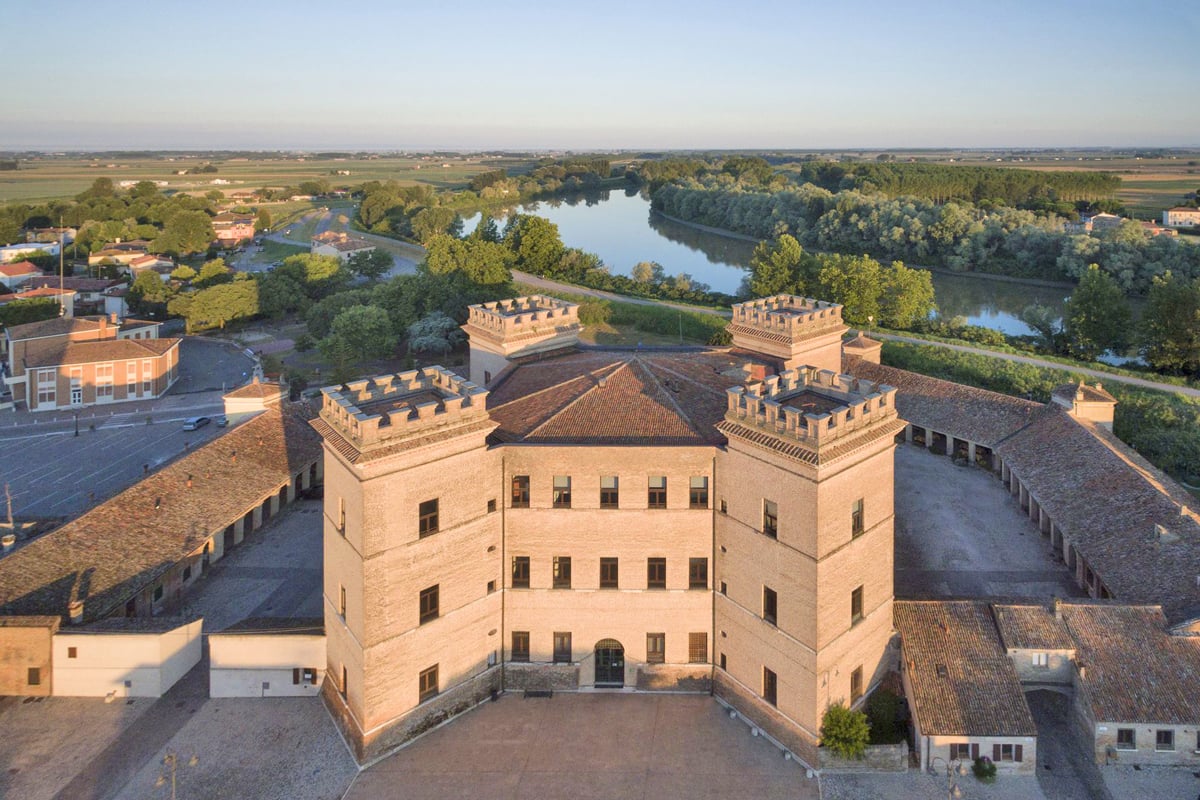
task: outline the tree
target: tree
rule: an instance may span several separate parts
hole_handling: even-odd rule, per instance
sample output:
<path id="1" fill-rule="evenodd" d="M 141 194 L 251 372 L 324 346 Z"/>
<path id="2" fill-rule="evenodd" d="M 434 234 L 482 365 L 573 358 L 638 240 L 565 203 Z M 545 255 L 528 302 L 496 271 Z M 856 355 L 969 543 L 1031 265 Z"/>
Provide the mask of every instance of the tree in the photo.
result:
<path id="1" fill-rule="evenodd" d="M 28 300 L 19 300 L 0 306 L 0 330 L 23 324 L 54 318 L 60 315 L 62 308 L 58 300 L 50 298 L 36 298 Z"/>
<path id="2" fill-rule="evenodd" d="M 348 258 L 345 266 L 353 273 L 370 281 L 377 281 L 393 267 L 395 262 L 390 253 L 377 247 L 372 250 L 355 253 Z"/>
<path id="3" fill-rule="evenodd" d="M 850 759 L 861 758 L 870 740 L 870 730 L 865 713 L 849 709 L 839 703 L 828 707 L 823 717 L 821 729 L 822 745 L 841 758 Z"/>
<path id="4" fill-rule="evenodd" d="M 1143 356 L 1155 369 L 1193 375 L 1200 374 L 1200 277 L 1190 281 L 1169 272 L 1162 276 L 1154 278 L 1142 317 L 1141 344 Z"/>
<path id="5" fill-rule="evenodd" d="M 9 217 L 4 216 L 0 216 L 0 244 L 7 244 L 17 242 L 20 237 L 20 224 L 15 220 Z"/>
<path id="6" fill-rule="evenodd" d="M 749 280 L 750 294 L 755 297 L 768 297 L 783 293 L 805 295 L 809 293 L 806 283 L 807 276 L 805 267 L 812 259 L 805 254 L 798 240 L 791 235 L 783 234 L 773 244 L 763 240 L 754 249 L 750 263 L 751 273 Z"/>
<path id="7" fill-rule="evenodd" d="M 171 278 L 178 281 L 185 282 L 193 280 L 197 275 L 196 270 L 190 266 L 186 265 L 180 265 L 173 270 L 170 274 Z"/>
<path id="8" fill-rule="evenodd" d="M 510 250 L 502 245 L 480 239 L 461 240 L 442 233 L 432 238 L 428 244 L 426 257 L 421 268 L 431 275 L 459 275 L 472 283 L 488 285 L 510 283 L 511 273 L 508 266 L 513 257 Z"/>
<path id="9" fill-rule="evenodd" d="M 531 215 L 513 215 L 506 227 L 505 242 L 515 257 L 515 267 L 538 275 L 544 275 L 553 270 L 561 258 L 564 250 L 557 225 L 544 218 Z"/>
<path id="10" fill-rule="evenodd" d="M 1092 263 L 1080 278 L 1080 282 L 1067 301 L 1064 319 L 1064 326 L 1068 344 L 1077 355 L 1087 359 L 1093 359 L 1107 351 L 1121 351 L 1129 345 L 1131 312 L 1121 289 L 1112 277 L 1099 269 L 1098 265 Z"/>
<path id="11" fill-rule="evenodd" d="M 182 255 L 204 251 L 214 239 L 215 235 L 210 216 L 203 211 L 178 211 L 165 222 L 161 235 L 151 244 L 155 251 Z"/>
<path id="12" fill-rule="evenodd" d="M 275 273 L 287 275 L 304 287 L 306 294 L 312 299 L 316 300 L 345 288 L 353 277 L 337 257 L 311 254 L 298 254 L 285 259 Z"/>
<path id="13" fill-rule="evenodd" d="M 234 278 L 234 271 L 220 258 L 205 261 L 193 283 L 196 288 L 205 288 L 219 284 L 232 282 Z"/>
<path id="14" fill-rule="evenodd" d="M 462 341 L 464 334 L 455 320 L 439 311 L 434 311 L 408 328 L 409 348 L 415 352 L 425 352 L 436 351 L 444 354 L 449 352 L 454 346 Z"/>
<path id="15" fill-rule="evenodd" d="M 309 301 L 302 285 L 289 275 L 277 272 L 271 272 L 259 275 L 259 299 L 260 313 L 278 319 L 289 313 L 305 310 Z"/>
<path id="16" fill-rule="evenodd" d="M 129 193 L 131 198 L 146 200 L 154 198 L 158 193 L 158 186 L 152 181 L 144 180 L 138 182 L 131 188 Z"/>
<path id="17" fill-rule="evenodd" d="M 249 278 L 209 287 L 177 298 L 167 306 L 172 313 L 177 313 L 184 317 L 188 332 L 213 328 L 224 328 L 227 322 L 255 316 L 259 313 L 258 282 Z"/>
<path id="18" fill-rule="evenodd" d="M 1041 337 L 1044 349 L 1053 354 L 1061 350 L 1062 324 L 1058 312 L 1049 307 L 1038 304 L 1034 304 L 1024 307 L 1019 315 L 1020 320 L 1034 330 Z"/>
<path id="19" fill-rule="evenodd" d="M 163 316 L 169 309 L 168 304 L 175 294 L 174 290 L 163 281 L 157 273 L 151 270 L 145 270 L 137 275 L 130 287 L 128 298 L 130 309 L 137 314 L 153 316 Z"/>
<path id="20" fill-rule="evenodd" d="M 344 346 L 359 360 L 365 360 L 390 357 L 395 351 L 397 339 L 386 310 L 376 306 L 355 306 L 341 311 L 333 321 L 329 335 L 322 343 L 322 351 L 331 355 Z"/>
<path id="21" fill-rule="evenodd" d="M 255 228 L 256 232 L 269 231 L 272 223 L 271 213 L 265 208 L 260 208 L 257 212 L 255 224 Z"/>
<path id="22" fill-rule="evenodd" d="M 928 270 L 907 268 L 903 263 L 897 261 L 882 270 L 882 284 L 879 302 L 879 324 L 894 328 L 908 329 L 929 318 L 936 309 L 932 275 Z"/>
<path id="23" fill-rule="evenodd" d="M 867 256 L 832 255 L 821 255 L 819 260 L 821 265 L 813 291 L 813 296 L 843 304 L 843 317 L 849 324 L 868 325 L 870 318 L 880 319 L 880 298 L 882 290 L 882 268 L 878 261 Z"/>
<path id="24" fill-rule="evenodd" d="M 422 209 L 412 216 L 411 221 L 412 236 L 423 244 L 427 243 L 435 236 L 442 234 L 453 234 L 453 229 L 455 225 L 461 230 L 461 220 L 456 211 L 450 208 L 442 207 L 432 207 Z"/>
<path id="25" fill-rule="evenodd" d="M 498 226 L 494 218 L 483 212 L 479 221 L 469 238 L 482 240 L 497 243 L 502 242 L 502 237 Z"/>

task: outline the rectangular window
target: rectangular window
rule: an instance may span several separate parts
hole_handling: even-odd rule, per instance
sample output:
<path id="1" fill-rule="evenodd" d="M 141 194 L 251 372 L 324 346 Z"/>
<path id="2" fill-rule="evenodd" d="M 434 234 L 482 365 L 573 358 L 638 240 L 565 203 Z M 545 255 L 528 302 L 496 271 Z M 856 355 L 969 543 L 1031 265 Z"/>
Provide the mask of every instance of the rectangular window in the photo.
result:
<path id="1" fill-rule="evenodd" d="M 56 396 L 57 374 L 55 370 L 39 370 L 37 373 L 37 382 L 38 388 L 37 401 L 39 405 L 56 403 Z"/>
<path id="2" fill-rule="evenodd" d="M 164 593 L 164 588 L 161 584 L 156 586 L 153 593 L 153 601 L 157 602 L 163 599 Z"/>
<path id="3" fill-rule="evenodd" d="M 646 638 L 646 659 L 647 663 L 665 663 L 665 633 L 647 633 Z"/>
<path id="4" fill-rule="evenodd" d="M 647 562 L 647 589 L 666 589 L 666 558 L 649 558 Z"/>
<path id="5" fill-rule="evenodd" d="M 723 581 L 720 584 L 720 595 L 727 595 L 727 583 Z"/>
<path id="6" fill-rule="evenodd" d="M 512 631 L 511 660 L 515 662 L 528 662 L 530 658 L 530 635 L 528 631 Z"/>
<path id="7" fill-rule="evenodd" d="M 512 487 L 511 508 L 529 508 L 529 476 L 514 476 L 512 479 Z"/>
<path id="8" fill-rule="evenodd" d="M 77 647 L 68 647 L 68 658 L 73 659 L 77 658 Z"/>
<path id="9" fill-rule="evenodd" d="M 1117 732 L 1117 742 L 1116 746 L 1118 750 L 1136 750 L 1136 733 L 1134 728 L 1119 728 Z"/>
<path id="10" fill-rule="evenodd" d="M 487 500 L 487 513 L 494 513 L 497 509 L 497 502 L 495 498 Z"/>
<path id="11" fill-rule="evenodd" d="M 648 480 L 648 507 L 652 509 L 662 509 L 667 507 L 667 480 L 665 476 L 650 476 Z"/>
<path id="12" fill-rule="evenodd" d="M 600 488 L 600 508 L 614 509 L 619 507 L 619 484 L 617 476 L 602 476 Z"/>
<path id="13" fill-rule="evenodd" d="M 720 502 L 720 514 L 727 514 L 727 501 L 723 499 Z"/>
<path id="14" fill-rule="evenodd" d="M 858 624 L 863 618 L 863 587 L 861 586 L 852 591 L 851 598 L 851 619 L 852 625 Z"/>
<path id="15" fill-rule="evenodd" d="M 689 558 L 689 589 L 708 589 L 708 558 Z"/>
<path id="16" fill-rule="evenodd" d="M 852 671 L 850 679 L 850 700 L 851 704 L 856 702 L 863 696 L 863 669 L 860 665 Z"/>
<path id="17" fill-rule="evenodd" d="M 137 362 L 126 362 L 126 374 L 127 396 L 132 397 L 136 396 L 138 379 L 138 371 Z"/>
<path id="18" fill-rule="evenodd" d="M 346 506 L 344 498 L 338 497 L 338 506 L 337 529 L 343 536 L 345 535 L 346 517 Z"/>
<path id="19" fill-rule="evenodd" d="M 144 396 L 150 396 L 152 393 L 152 384 L 153 380 L 152 363 L 150 360 L 143 360 L 142 365 L 142 392 Z"/>
<path id="20" fill-rule="evenodd" d="M 554 476 L 553 481 L 553 508 L 571 508 L 571 480 L 570 476 Z"/>
<path id="21" fill-rule="evenodd" d="M 994 744 L 993 749 L 992 760 L 996 762 L 1013 762 L 1021 760 L 1016 757 L 1017 745 L 1009 743 L 1010 744 Z"/>
<path id="22" fill-rule="evenodd" d="M 438 500 L 434 499 L 420 503 L 419 508 L 419 537 L 423 538 L 438 532 L 439 528 L 438 507 Z"/>
<path id="23" fill-rule="evenodd" d="M 529 588 L 530 584 L 530 557 L 526 556 L 514 556 L 512 560 L 512 577 L 511 584 L 512 588 Z"/>
<path id="24" fill-rule="evenodd" d="M 571 589 L 571 557 L 560 557 L 553 558 L 553 581 L 552 586 L 556 589 Z"/>
<path id="25" fill-rule="evenodd" d="M 1048 668 L 1049 664 L 1049 653 L 1034 653 L 1032 656 L 1032 666 L 1039 668 Z"/>
<path id="26" fill-rule="evenodd" d="M 571 663 L 572 659 L 572 636 L 570 632 L 554 632 L 554 650 L 553 657 L 554 663 Z"/>
<path id="27" fill-rule="evenodd" d="M 762 616 L 765 621 L 772 625 L 777 625 L 777 595 L 775 591 L 765 586 L 763 588 Z"/>
<path id="28" fill-rule="evenodd" d="M 618 559 L 614 557 L 602 557 L 600 560 L 600 582 L 599 584 L 601 589 L 617 589 L 619 581 L 618 576 L 619 572 L 618 563 Z"/>
<path id="29" fill-rule="evenodd" d="M 489 580 L 486 585 L 486 590 L 487 594 L 493 594 L 496 590 L 496 580 Z"/>
<path id="30" fill-rule="evenodd" d="M 339 585 L 339 615 L 344 619 L 346 615 L 347 602 L 346 595 L 346 587 Z"/>
<path id="31" fill-rule="evenodd" d="M 108 364 L 96 365 L 96 393 L 97 401 L 111 401 L 113 397 L 113 364 Z"/>
<path id="32" fill-rule="evenodd" d="M 423 625 L 438 618 L 439 614 L 439 585 L 434 585 L 423 590 L 419 594 L 419 624 Z"/>
<path id="33" fill-rule="evenodd" d="M 861 498 L 853 502 L 852 509 L 852 537 L 856 537 L 860 535 L 864 532 L 864 511 L 863 500 Z"/>
<path id="34" fill-rule="evenodd" d="M 776 502 L 763 499 L 763 515 L 762 532 L 767 536 L 771 538 L 777 538 L 778 532 L 778 511 Z"/>
<path id="35" fill-rule="evenodd" d="M 30 667 L 27 671 L 27 684 L 30 686 L 39 686 L 41 682 L 41 673 L 40 668 L 34 667 Z"/>
<path id="36" fill-rule="evenodd" d="M 192 572 L 192 568 L 190 564 L 184 568 L 182 575 L 182 580 L 186 581 L 190 579 Z"/>
<path id="37" fill-rule="evenodd" d="M 695 509 L 704 509 L 708 508 L 708 478 L 703 476 L 690 478 L 689 497 L 689 507 Z"/>
<path id="38" fill-rule="evenodd" d="M 950 751 L 950 760 L 971 760 L 971 748 L 969 744 L 965 743 L 953 743 L 949 745 Z"/>
<path id="39" fill-rule="evenodd" d="M 343 700 L 346 699 L 348 691 L 348 675 L 347 668 L 343 665 L 341 669 L 341 676 L 340 693 Z"/>
<path id="40" fill-rule="evenodd" d="M 419 677 L 419 702 L 424 702 L 436 696 L 439 692 L 438 683 L 438 665 L 436 664 L 420 672 Z"/>
<path id="41" fill-rule="evenodd" d="M 1156 751 L 1175 751 L 1174 738 L 1174 730 L 1168 730 L 1160 729 L 1156 731 Z"/>
<path id="42" fill-rule="evenodd" d="M 775 672 L 765 667 L 763 668 L 762 695 L 764 700 L 773 706 L 777 704 L 777 678 Z"/>
<path id="43" fill-rule="evenodd" d="M 689 655 L 688 659 L 689 663 L 706 663 L 708 659 L 707 640 L 707 632 L 693 632 L 689 634 Z"/>
<path id="44" fill-rule="evenodd" d="M 719 663 L 720 667 L 723 671 L 727 669 L 727 658 L 725 652 L 720 654 Z"/>

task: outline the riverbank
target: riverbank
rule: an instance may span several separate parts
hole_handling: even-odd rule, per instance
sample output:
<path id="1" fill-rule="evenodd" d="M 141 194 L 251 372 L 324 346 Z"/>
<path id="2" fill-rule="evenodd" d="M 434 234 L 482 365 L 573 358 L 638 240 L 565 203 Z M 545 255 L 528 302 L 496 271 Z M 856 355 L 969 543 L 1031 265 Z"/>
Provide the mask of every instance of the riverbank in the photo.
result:
<path id="1" fill-rule="evenodd" d="M 978 278 L 1006 283 L 1043 288 L 1058 288 L 1070 290 L 1074 289 L 1075 283 L 1016 277 L 983 272 L 961 272 L 942 267 L 918 264 L 907 264 L 908 267 L 922 269 L 936 274 L 954 277 Z M 675 223 L 703 232 L 736 240 L 757 243 L 763 240 L 751 236 L 686 220 L 652 209 L 652 214 Z M 824 253 L 829 251 L 811 250 L 815 253 Z"/>

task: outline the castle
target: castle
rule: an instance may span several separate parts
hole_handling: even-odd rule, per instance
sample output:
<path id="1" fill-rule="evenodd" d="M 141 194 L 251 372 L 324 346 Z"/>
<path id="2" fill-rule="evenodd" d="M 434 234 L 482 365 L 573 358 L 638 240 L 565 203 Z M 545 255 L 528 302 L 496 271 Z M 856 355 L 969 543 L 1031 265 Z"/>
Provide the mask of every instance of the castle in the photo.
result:
<path id="1" fill-rule="evenodd" d="M 469 380 L 437 366 L 325 388 L 316 427 L 325 441 L 324 589 L 328 661 L 326 700 L 360 760 L 370 760 L 499 691 L 635 687 L 647 691 L 711 691 L 810 764 L 816 764 L 821 716 L 831 703 L 855 704 L 893 665 L 893 445 L 905 436 L 894 387 L 841 373 L 843 325 L 840 306 L 788 295 L 734 305 L 732 347 L 659 350 L 580 348 L 578 306 L 554 298 L 536 296 L 471 306 L 466 325 L 471 351 Z"/>

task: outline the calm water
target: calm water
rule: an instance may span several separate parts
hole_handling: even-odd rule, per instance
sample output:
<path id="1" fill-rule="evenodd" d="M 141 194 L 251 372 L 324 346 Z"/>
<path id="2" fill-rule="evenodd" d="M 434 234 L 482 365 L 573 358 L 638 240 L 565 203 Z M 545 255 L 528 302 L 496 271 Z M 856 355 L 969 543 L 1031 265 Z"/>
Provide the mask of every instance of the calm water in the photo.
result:
<path id="1" fill-rule="evenodd" d="M 598 254 L 613 274 L 629 275 L 636 262 L 653 261 L 662 264 L 668 274 L 685 273 L 719 291 L 736 295 L 743 280 L 755 243 L 695 229 L 651 213 L 648 200 L 635 192 L 614 191 L 522 205 L 521 211 L 545 217 L 557 225 L 564 244 Z M 1069 289 L 1030 286 L 975 277 L 934 273 L 933 279 L 938 307 L 943 317 L 963 316 L 972 324 L 996 329 L 1013 336 L 1035 333 L 1019 319 L 1020 310 L 1034 303 L 1060 309 Z M 470 232 L 478 221 L 478 216 L 466 220 L 465 230 Z"/>

